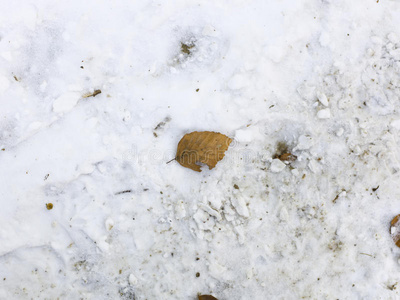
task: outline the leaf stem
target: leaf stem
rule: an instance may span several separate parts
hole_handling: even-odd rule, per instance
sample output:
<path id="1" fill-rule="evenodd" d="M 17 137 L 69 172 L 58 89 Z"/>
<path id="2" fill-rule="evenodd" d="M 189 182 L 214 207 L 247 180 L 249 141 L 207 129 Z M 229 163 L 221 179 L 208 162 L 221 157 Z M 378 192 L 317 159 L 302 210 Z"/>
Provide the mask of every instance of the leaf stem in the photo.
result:
<path id="1" fill-rule="evenodd" d="M 171 160 L 166 163 L 167 164 L 177 159 L 175 158 Z"/>

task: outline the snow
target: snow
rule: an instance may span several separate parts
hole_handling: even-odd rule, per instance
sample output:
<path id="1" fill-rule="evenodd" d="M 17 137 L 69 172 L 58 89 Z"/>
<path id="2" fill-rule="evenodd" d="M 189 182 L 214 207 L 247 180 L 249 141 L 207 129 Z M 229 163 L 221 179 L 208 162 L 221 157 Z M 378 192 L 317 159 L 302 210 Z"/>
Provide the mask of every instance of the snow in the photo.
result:
<path id="1" fill-rule="evenodd" d="M 69 111 L 75 107 L 78 102 L 80 97 L 79 96 L 76 92 L 69 92 L 60 96 L 56 99 L 54 100 L 53 105 L 53 111 L 56 113 L 64 113 Z"/>
<path id="2" fill-rule="evenodd" d="M 0 76 L 0 94 L 2 94 L 9 88 L 10 84 L 9 80 L 5 77 L 4 76 Z"/>
<path id="3" fill-rule="evenodd" d="M 298 143 L 294 149 L 295 150 L 307 150 L 311 148 L 312 146 L 313 140 L 310 136 L 302 135 L 298 138 Z"/>
<path id="4" fill-rule="evenodd" d="M 393 243 L 390 222 L 400 211 L 399 159 L 400 101 L 400 3 L 396 1 L 267 0 L 243 1 L 70 1 L 7 1 L 0 13 L 0 256 L 0 299 L 195 299 L 198 294 L 211 294 L 221 299 L 394 299 L 398 297 L 400 249 Z M 221 132 L 234 139 L 224 157 L 214 169 L 195 172 L 173 161 L 179 140 L 185 133 L 204 130 Z M 279 158 L 284 152 L 296 156 L 296 160 L 282 162 Z M 96 90 L 102 90 L 96 97 L 87 97 Z"/>

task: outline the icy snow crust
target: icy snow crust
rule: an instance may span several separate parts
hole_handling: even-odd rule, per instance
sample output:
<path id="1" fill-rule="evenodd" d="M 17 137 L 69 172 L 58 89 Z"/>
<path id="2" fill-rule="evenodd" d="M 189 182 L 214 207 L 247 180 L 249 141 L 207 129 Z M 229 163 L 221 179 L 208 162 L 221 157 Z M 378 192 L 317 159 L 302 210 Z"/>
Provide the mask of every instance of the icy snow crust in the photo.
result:
<path id="1" fill-rule="evenodd" d="M 400 280 L 399 251 L 390 238 L 389 223 L 400 211 L 399 159 L 400 103 L 400 2 L 394 1 L 339 0 L 283 1 L 74 1 L 3 1 L 0 13 L 0 242 L 0 299 L 196 299 L 197 293 L 212 294 L 219 299 L 391 299 L 399 297 L 397 284 Z M 184 134 L 196 130 L 219 131 L 235 139 L 225 156 L 215 169 L 198 173 L 168 161 L 174 157 L 177 143 Z M 283 163 L 275 158 L 280 144 L 297 157 L 296 161 Z M 103 91 L 95 97 L 82 98 L 96 89 Z M 47 210 L 45 203 L 53 203 L 53 210 Z"/>

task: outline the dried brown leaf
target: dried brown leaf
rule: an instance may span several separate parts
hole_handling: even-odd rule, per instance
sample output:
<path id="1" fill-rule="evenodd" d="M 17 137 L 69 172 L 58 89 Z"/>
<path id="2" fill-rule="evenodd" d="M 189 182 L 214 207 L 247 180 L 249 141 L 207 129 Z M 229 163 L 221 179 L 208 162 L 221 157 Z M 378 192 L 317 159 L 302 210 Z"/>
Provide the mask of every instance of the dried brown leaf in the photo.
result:
<path id="1" fill-rule="evenodd" d="M 178 147 L 175 159 L 183 166 L 198 172 L 201 172 L 201 168 L 200 164 L 206 164 L 211 169 L 213 169 L 219 161 L 223 159 L 225 152 L 233 140 L 225 135 L 217 132 L 203 131 L 205 132 L 194 132 L 184 135 L 178 144 Z"/>
<path id="2" fill-rule="evenodd" d="M 390 226 L 390 233 L 392 238 L 396 245 L 396 246 L 400 247 L 400 225 L 400 215 L 396 215 L 392 220 Z"/>
<path id="3" fill-rule="evenodd" d="M 298 157 L 290 153 L 283 153 L 283 154 L 279 156 L 279 158 L 281 161 L 285 161 L 294 162 L 297 158 Z"/>
<path id="4" fill-rule="evenodd" d="M 92 93 L 89 93 L 85 94 L 82 96 L 83 98 L 94 97 L 102 92 L 100 91 L 102 90 L 96 90 Z"/>
<path id="5" fill-rule="evenodd" d="M 189 44 L 186 44 L 181 42 L 181 52 L 186 54 L 189 55 L 191 54 L 191 51 L 190 51 L 193 47 L 194 49 L 194 45 L 193 43 Z"/>
<path id="6" fill-rule="evenodd" d="M 218 299 L 211 295 L 198 295 L 198 300 L 218 300 Z"/>

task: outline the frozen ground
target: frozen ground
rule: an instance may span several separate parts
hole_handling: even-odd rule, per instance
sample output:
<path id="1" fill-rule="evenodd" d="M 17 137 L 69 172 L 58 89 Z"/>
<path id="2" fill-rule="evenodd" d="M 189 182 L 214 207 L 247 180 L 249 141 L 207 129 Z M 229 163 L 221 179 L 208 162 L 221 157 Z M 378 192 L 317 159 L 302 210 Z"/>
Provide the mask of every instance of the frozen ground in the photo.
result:
<path id="1" fill-rule="evenodd" d="M 400 2 L 387 0 L 301 0 L 163 1 L 2 1 L 0 17 L 0 299 L 196 299 L 197 293 L 212 294 L 219 299 L 394 299 L 400 296 L 400 250 L 394 244 L 389 233 L 389 223 L 400 211 Z M 221 132 L 235 139 L 224 158 L 215 169 L 197 173 L 174 162 L 166 164 L 175 154 L 177 143 L 184 134 L 196 130 L 209 130 Z M 286 166 L 273 159 L 285 147 L 298 159 Z M 95 97 L 82 97 L 98 89 L 102 92 Z M 53 203 L 53 210 L 47 210 L 45 203 Z"/>

